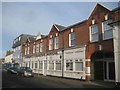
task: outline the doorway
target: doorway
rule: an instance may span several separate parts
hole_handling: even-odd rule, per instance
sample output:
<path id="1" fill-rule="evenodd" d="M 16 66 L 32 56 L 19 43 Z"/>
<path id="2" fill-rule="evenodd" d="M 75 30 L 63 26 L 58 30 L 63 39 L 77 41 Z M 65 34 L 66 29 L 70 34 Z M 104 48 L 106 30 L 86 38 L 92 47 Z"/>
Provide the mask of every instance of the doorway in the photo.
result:
<path id="1" fill-rule="evenodd" d="M 100 51 L 95 53 L 91 56 L 91 80 L 99 80 L 110 81 L 114 81 L 115 79 L 115 68 L 114 57 L 114 53 L 112 52 L 104 52 Z"/>
<path id="2" fill-rule="evenodd" d="M 114 62 L 110 61 L 106 61 L 105 63 L 104 61 L 104 73 L 105 71 L 104 76 L 104 80 L 107 81 L 114 81 L 115 79 L 115 66 Z"/>

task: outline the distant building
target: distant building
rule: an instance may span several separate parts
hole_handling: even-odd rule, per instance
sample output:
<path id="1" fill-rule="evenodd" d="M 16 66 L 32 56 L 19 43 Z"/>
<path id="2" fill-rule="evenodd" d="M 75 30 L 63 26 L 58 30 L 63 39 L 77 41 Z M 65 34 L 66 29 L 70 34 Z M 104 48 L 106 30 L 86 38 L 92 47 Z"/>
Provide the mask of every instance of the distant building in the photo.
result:
<path id="1" fill-rule="evenodd" d="M 6 52 L 5 60 L 4 63 L 8 63 L 12 64 L 13 56 L 13 52 L 9 50 Z"/>
<path id="2" fill-rule="evenodd" d="M 22 46 L 26 41 L 29 36 L 30 38 L 33 37 L 34 39 L 35 36 L 27 34 L 21 34 L 21 35 L 14 39 L 12 49 L 13 47 L 13 63 L 18 65 L 19 66 L 20 65 L 21 67 L 23 62 L 22 59 L 23 61 L 22 56 Z"/>

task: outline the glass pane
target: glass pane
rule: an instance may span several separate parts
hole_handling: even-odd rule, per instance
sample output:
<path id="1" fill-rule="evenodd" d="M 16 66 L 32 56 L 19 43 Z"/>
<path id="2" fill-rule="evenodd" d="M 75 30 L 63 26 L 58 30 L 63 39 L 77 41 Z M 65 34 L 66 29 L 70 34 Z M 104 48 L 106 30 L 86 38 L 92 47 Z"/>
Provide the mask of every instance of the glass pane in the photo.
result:
<path id="1" fill-rule="evenodd" d="M 75 38 L 75 33 L 73 31 L 71 34 L 71 40 L 74 40 Z"/>
<path id="2" fill-rule="evenodd" d="M 92 25 L 91 28 L 91 34 L 98 33 L 98 26 L 96 25 Z"/>
<path id="3" fill-rule="evenodd" d="M 94 34 L 93 36 L 92 34 L 92 41 L 95 42 L 93 41 L 98 41 L 98 34 Z"/>
<path id="4" fill-rule="evenodd" d="M 73 40 L 71 40 L 71 46 L 75 46 L 75 39 Z"/>
<path id="5" fill-rule="evenodd" d="M 109 65 L 109 79 L 111 80 L 115 80 L 115 66 L 113 62 L 110 62 Z"/>
<path id="6" fill-rule="evenodd" d="M 83 62 L 75 62 L 75 70 L 78 71 L 83 71 Z"/>
<path id="7" fill-rule="evenodd" d="M 73 63 L 72 62 L 68 62 L 67 64 L 66 62 L 66 70 L 73 70 Z"/>
<path id="8" fill-rule="evenodd" d="M 54 69 L 54 63 L 49 63 L 49 69 L 52 70 Z"/>
<path id="9" fill-rule="evenodd" d="M 56 70 L 61 70 L 61 63 L 56 63 Z"/>
<path id="10" fill-rule="evenodd" d="M 105 31 L 104 34 L 104 39 L 109 39 L 113 37 L 113 33 L 112 30 L 107 30 L 109 31 Z"/>

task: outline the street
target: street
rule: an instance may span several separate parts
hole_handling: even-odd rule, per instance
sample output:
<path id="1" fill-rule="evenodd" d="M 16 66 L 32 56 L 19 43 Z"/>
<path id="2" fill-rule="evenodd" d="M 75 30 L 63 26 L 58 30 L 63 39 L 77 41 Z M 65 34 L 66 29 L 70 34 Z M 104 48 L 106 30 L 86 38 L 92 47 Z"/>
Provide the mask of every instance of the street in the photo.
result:
<path id="1" fill-rule="evenodd" d="M 2 86 L 3 90 L 5 88 L 108 88 L 108 86 L 105 86 L 98 84 L 85 81 L 70 79 L 61 78 L 48 76 L 38 75 L 33 76 L 35 77 L 27 77 L 17 76 L 16 74 L 12 74 L 8 73 L 7 72 L 3 70 L 2 73 Z"/>

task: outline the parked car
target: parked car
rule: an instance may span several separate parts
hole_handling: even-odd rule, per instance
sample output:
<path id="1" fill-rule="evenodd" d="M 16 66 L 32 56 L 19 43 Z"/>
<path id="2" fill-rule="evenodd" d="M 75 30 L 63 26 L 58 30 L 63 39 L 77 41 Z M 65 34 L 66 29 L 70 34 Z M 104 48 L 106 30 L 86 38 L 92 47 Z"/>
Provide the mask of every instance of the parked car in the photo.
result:
<path id="1" fill-rule="evenodd" d="M 20 75 L 25 77 L 26 76 L 32 76 L 33 77 L 34 76 L 32 71 L 33 70 L 28 67 L 20 67 L 18 70 L 17 75 Z"/>
<path id="2" fill-rule="evenodd" d="M 7 73 L 8 72 L 12 74 L 17 74 L 18 68 L 16 67 L 11 67 L 7 69 Z"/>

